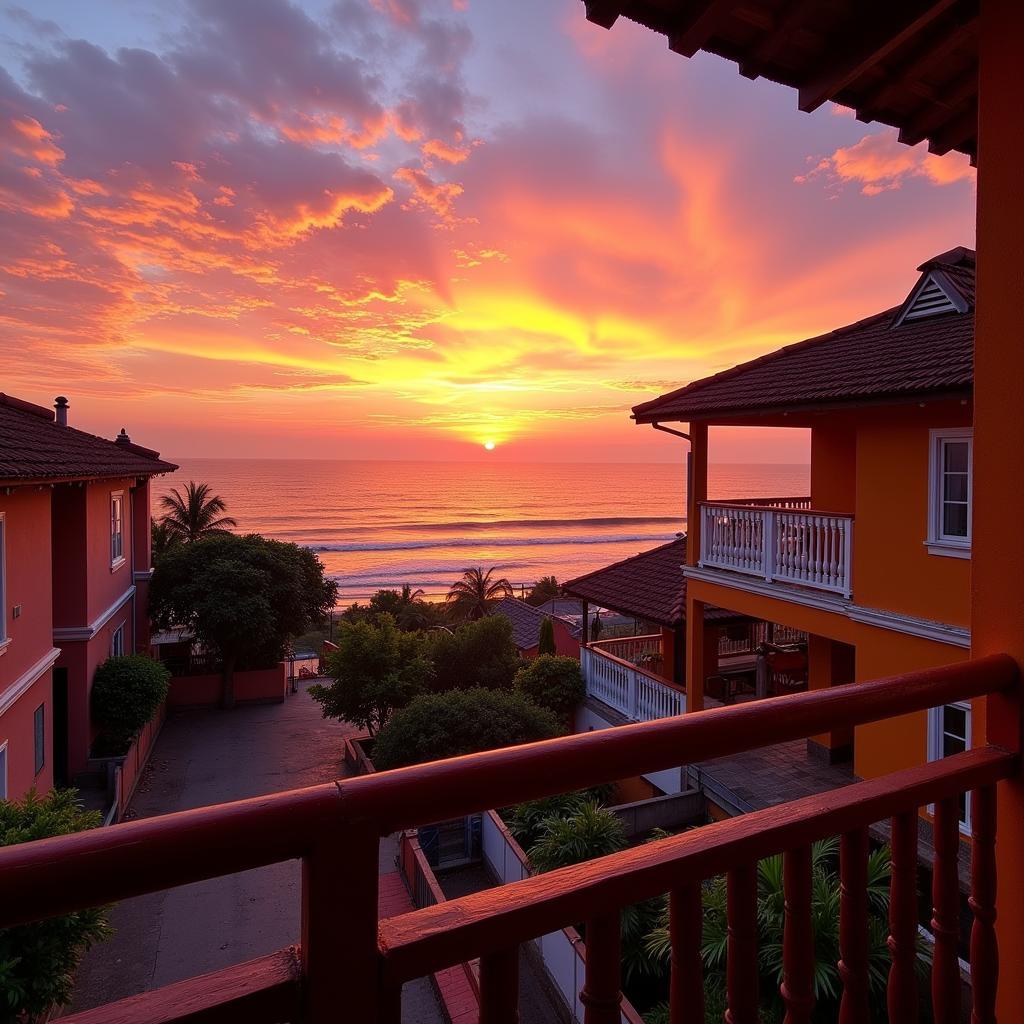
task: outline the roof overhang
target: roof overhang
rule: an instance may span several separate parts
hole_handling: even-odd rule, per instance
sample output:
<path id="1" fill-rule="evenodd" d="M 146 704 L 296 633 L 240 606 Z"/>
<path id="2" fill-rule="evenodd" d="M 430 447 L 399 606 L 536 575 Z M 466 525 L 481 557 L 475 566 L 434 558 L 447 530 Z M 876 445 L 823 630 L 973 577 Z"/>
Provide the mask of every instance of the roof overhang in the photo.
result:
<path id="1" fill-rule="evenodd" d="M 588 20 L 609 29 L 620 16 L 666 36 L 670 50 L 690 58 L 701 49 L 736 62 L 744 78 L 763 77 L 798 90 L 798 109 L 809 113 L 829 100 L 853 109 L 860 121 L 882 123 L 898 128 L 900 141 L 912 146 L 926 140 L 930 151 L 939 155 L 956 150 L 977 158 L 978 43 L 977 28 L 979 0 L 836 0 L 826 3 L 814 0 L 601 0 L 584 0 Z"/>

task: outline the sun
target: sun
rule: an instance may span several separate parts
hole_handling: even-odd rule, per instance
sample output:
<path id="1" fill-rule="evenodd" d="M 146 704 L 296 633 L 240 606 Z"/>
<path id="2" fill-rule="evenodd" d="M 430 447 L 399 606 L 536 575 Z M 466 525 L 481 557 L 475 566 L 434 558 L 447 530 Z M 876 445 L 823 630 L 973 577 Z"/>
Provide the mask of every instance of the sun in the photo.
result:
<path id="1" fill-rule="evenodd" d="M 484 442 L 483 447 L 488 451 L 493 451 L 496 446 L 495 442 L 492 440 L 488 440 Z"/>

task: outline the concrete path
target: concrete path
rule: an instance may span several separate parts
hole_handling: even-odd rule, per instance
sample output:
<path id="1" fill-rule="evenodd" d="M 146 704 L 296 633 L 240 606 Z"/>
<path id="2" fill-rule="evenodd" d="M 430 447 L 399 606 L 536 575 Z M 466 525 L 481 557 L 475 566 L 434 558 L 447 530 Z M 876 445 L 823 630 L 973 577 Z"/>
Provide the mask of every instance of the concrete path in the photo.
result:
<path id="1" fill-rule="evenodd" d="M 91 951 L 80 966 L 72 1010 L 81 1010 L 244 961 L 297 942 L 299 935 L 300 866 L 295 860 L 125 901 L 114 908 L 110 919 L 117 932 L 112 939 Z M 282 704 L 235 708 L 232 712 L 204 711 L 185 712 L 169 716 L 153 753 L 151 767 L 131 805 L 134 816 L 145 817 L 320 783 L 344 776 L 343 738 L 354 729 L 321 718 L 319 705 L 301 687 Z M 403 995 L 403 1021 L 407 1024 L 440 1024 L 443 1020 L 429 983 L 420 981 L 407 985 Z M 396 846 L 390 839 L 381 843 L 381 873 L 394 872 Z"/>

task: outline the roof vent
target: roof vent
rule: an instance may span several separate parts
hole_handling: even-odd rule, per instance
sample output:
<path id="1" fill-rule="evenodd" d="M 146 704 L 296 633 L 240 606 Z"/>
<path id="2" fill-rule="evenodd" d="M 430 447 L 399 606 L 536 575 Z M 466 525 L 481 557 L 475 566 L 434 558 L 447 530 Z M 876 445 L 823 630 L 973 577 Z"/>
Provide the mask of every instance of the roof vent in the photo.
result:
<path id="1" fill-rule="evenodd" d="M 67 426 L 68 420 L 68 414 L 69 402 L 67 398 L 63 396 L 58 396 L 55 400 L 54 404 L 56 416 L 56 424 L 63 426 Z"/>
<path id="2" fill-rule="evenodd" d="M 953 286 L 944 280 L 944 275 L 934 271 L 925 274 L 906 301 L 893 325 L 895 327 L 908 320 L 917 320 L 948 313 L 962 313 L 967 311 L 967 302 Z"/>
<path id="3" fill-rule="evenodd" d="M 130 437 L 126 434 L 126 430 L 123 426 L 120 432 L 115 439 L 115 443 L 122 445 L 126 445 L 131 443 Z"/>

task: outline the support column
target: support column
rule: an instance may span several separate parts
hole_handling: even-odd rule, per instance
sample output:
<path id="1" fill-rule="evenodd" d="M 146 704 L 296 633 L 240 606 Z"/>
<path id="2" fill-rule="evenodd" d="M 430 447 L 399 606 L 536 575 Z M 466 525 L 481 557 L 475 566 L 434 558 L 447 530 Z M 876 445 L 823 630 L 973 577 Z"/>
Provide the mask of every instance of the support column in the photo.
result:
<path id="1" fill-rule="evenodd" d="M 686 637 L 686 709 L 688 713 L 703 710 L 704 704 L 705 658 L 705 646 L 704 603 L 687 595 Z"/>
<path id="2" fill-rule="evenodd" d="M 817 690 L 854 681 L 854 653 L 851 647 L 822 636 L 811 634 L 808 641 L 808 690 Z M 848 760 L 852 757 L 854 735 L 852 727 L 844 727 L 810 737 L 806 742 L 809 756 L 830 764 Z"/>
<path id="3" fill-rule="evenodd" d="M 688 460 L 687 499 L 687 564 L 696 565 L 699 560 L 700 546 L 700 512 L 699 503 L 707 499 L 708 435 L 707 425 L 703 423 L 690 423 L 691 446 Z"/>
<path id="4" fill-rule="evenodd" d="M 1020 275 L 1024 260 L 1024 195 L 1020 187 L 1020 169 L 1024 159 L 1024 139 L 1019 130 L 1020 111 L 1024 102 L 1024 78 L 1020 73 L 1020 47 L 1024 34 L 1024 6 L 1017 0 L 981 0 L 979 20 L 979 163 L 977 199 L 977 288 L 975 353 L 972 578 L 972 655 L 977 656 L 1006 651 L 1024 667 L 1024 531 L 1006 528 L 1007 514 L 1024 507 L 1024 427 L 1020 413 L 1019 387 L 1024 375 L 1024 346 L 1020 341 Z M 1024 785 L 1020 776 L 997 786 L 996 876 L 998 885 L 996 929 L 1000 963 L 1012 967 L 998 975 L 997 1015 L 1001 1021 L 1024 1021 L 1024 973 L 1011 968 L 1024 960 Z M 975 716 L 976 744 L 982 717 L 987 741 L 1014 749 L 1019 747 L 1020 701 L 1015 697 L 988 697 L 985 716 Z"/>

